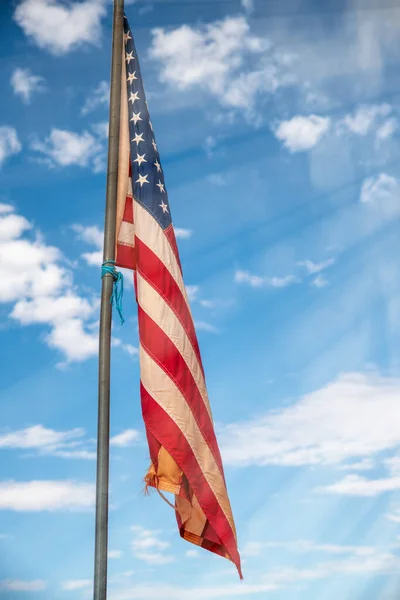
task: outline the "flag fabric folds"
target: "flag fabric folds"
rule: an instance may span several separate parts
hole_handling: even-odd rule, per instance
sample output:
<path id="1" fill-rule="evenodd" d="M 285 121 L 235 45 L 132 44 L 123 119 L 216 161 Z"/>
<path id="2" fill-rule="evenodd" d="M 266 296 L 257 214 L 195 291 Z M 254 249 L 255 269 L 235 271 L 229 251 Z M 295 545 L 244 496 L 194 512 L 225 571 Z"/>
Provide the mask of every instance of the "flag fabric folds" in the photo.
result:
<path id="1" fill-rule="evenodd" d="M 116 265 L 133 270 L 138 311 L 140 354 L 140 389 L 142 409 L 152 464 L 145 478 L 147 486 L 155 487 L 159 492 L 171 492 L 175 498 L 175 512 L 180 533 L 184 539 L 229 559 L 235 564 L 241 577 L 241 569 L 234 521 L 228 496 L 222 462 L 214 429 L 201 357 L 182 272 L 162 167 L 145 96 L 138 59 L 128 22 L 125 16 L 122 80 L 121 85 L 121 111 L 118 189 Z"/>

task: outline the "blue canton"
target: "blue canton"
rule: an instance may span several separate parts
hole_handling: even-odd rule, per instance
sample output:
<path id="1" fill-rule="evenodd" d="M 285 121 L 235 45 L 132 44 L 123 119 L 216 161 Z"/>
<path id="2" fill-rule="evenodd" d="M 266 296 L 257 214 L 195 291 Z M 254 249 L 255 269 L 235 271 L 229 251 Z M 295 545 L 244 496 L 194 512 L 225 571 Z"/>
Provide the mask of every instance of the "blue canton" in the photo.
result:
<path id="1" fill-rule="evenodd" d="M 150 212 L 164 229 L 172 223 L 164 176 L 147 105 L 137 54 L 127 18 L 125 15 L 124 24 L 124 35 L 128 101 L 131 164 L 133 192 L 136 200 Z"/>

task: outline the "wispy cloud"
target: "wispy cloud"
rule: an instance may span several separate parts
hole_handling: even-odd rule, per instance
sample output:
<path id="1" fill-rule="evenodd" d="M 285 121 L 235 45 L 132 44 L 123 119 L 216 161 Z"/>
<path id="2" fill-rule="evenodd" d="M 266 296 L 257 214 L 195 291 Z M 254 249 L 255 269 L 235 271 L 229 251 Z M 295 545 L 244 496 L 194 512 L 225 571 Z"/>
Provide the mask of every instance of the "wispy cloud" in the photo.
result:
<path id="1" fill-rule="evenodd" d="M 160 532 L 156 531 L 148 530 L 140 526 L 133 526 L 134 537 L 131 544 L 133 555 L 137 558 L 149 564 L 156 565 L 167 564 L 172 562 L 175 560 L 170 551 L 170 543 L 160 539 Z"/>
<path id="2" fill-rule="evenodd" d="M 10 82 L 14 92 L 14 94 L 20 96 L 25 104 L 29 104 L 34 94 L 46 91 L 45 80 L 42 76 L 34 75 L 28 68 L 16 68 L 12 74 Z"/>
<path id="3" fill-rule="evenodd" d="M 96 453 L 92 450 L 86 447 L 88 443 L 84 438 L 85 434 L 85 430 L 78 428 L 65 431 L 56 431 L 39 425 L 35 425 L 27 428 L 8 432 L 0 433 L 0 449 L 16 449 L 36 451 L 37 453 L 45 455 L 58 456 L 63 458 L 96 459 Z"/>
<path id="4" fill-rule="evenodd" d="M 22 150 L 22 146 L 19 140 L 17 132 L 15 128 L 8 126 L 0 126 L 0 168 L 5 161 L 5 160 L 13 155 L 18 154 Z"/>
<path id="5" fill-rule="evenodd" d="M 107 107 L 109 103 L 110 89 L 109 83 L 106 81 L 101 81 L 95 89 L 91 91 L 86 100 L 81 110 L 81 115 L 86 115 L 92 112 L 101 106 Z"/>
<path id="6" fill-rule="evenodd" d="M 42 580 L 37 580 L 27 581 L 15 579 L 0 580 L 0 591 L 7 592 L 36 592 L 43 591 L 47 589 L 47 583 Z"/>
<path id="7" fill-rule="evenodd" d="M 287 275 L 280 277 L 275 276 L 271 277 L 263 277 L 256 275 L 251 274 L 247 271 L 238 270 L 235 274 L 234 279 L 235 283 L 244 283 L 256 288 L 267 286 L 279 288 L 283 288 L 288 286 L 299 281 L 298 278 L 293 275 Z"/>
<path id="8" fill-rule="evenodd" d="M 137 430 L 133 429 L 128 429 L 110 438 L 110 445 L 120 447 L 125 447 L 133 445 L 139 438 L 141 434 Z"/>
<path id="9" fill-rule="evenodd" d="M 319 273 L 324 270 L 331 266 L 335 263 L 335 258 L 330 258 L 326 260 L 316 263 L 310 260 L 305 260 L 298 263 L 299 266 L 304 266 L 307 270 L 308 274 L 314 274 Z"/>
<path id="10" fill-rule="evenodd" d="M 77 580 L 70 580 L 64 581 L 61 585 L 61 589 L 65 591 L 74 591 L 89 588 L 93 585 L 93 581 L 90 579 L 79 579 Z"/>
<path id="11" fill-rule="evenodd" d="M 183 228 L 175 227 L 174 230 L 176 238 L 181 239 L 190 239 L 192 235 L 192 230 Z"/>
<path id="12" fill-rule="evenodd" d="M 290 406 L 280 410 L 267 413 L 256 420 L 231 424 L 221 429 L 219 437 L 223 456 L 226 464 L 239 466 L 254 465 L 285 465 L 289 466 L 312 465 L 340 465 L 352 459 L 376 456 L 385 450 L 394 452 L 400 445 L 400 433 L 398 429 L 396 413 L 400 411 L 397 399 L 400 393 L 400 382 L 396 379 L 382 377 L 376 374 L 351 373 L 342 375 L 322 388 L 304 396 Z M 400 482 L 399 477 L 369 482 L 356 476 L 350 476 L 325 491 L 341 493 L 354 492 L 374 495 L 374 490 L 396 488 Z M 376 422 L 380 422 L 380 427 L 376 428 Z"/>

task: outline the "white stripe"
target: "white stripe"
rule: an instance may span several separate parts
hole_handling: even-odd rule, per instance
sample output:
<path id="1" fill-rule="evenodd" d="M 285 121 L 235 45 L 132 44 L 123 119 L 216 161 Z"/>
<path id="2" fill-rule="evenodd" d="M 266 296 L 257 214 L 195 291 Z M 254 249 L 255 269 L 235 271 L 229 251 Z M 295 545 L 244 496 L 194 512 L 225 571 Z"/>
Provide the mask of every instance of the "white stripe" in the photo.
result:
<path id="1" fill-rule="evenodd" d="M 164 265 L 170 273 L 177 284 L 187 304 L 190 315 L 191 312 L 186 290 L 178 262 L 169 242 L 160 226 L 152 215 L 137 202 L 134 199 L 134 212 L 135 234 L 145 245 L 149 247 Z"/>
<path id="2" fill-rule="evenodd" d="M 122 221 L 120 227 L 118 235 L 118 243 L 134 247 L 134 241 L 135 229 L 134 224 L 124 221 Z"/>
<path id="3" fill-rule="evenodd" d="M 129 133 L 128 108 L 128 103 L 126 81 L 125 45 L 123 42 L 122 54 L 123 58 L 122 62 L 121 83 L 121 110 L 120 117 L 119 152 L 118 175 L 117 200 L 116 219 L 116 230 L 118 233 L 123 217 L 127 193 L 129 192 L 129 158 L 130 154 Z"/>
<path id="4" fill-rule="evenodd" d="M 148 316 L 163 330 L 167 337 L 171 339 L 184 360 L 189 370 L 192 375 L 204 403 L 206 409 L 212 422 L 212 415 L 204 378 L 197 356 L 189 339 L 180 321 L 174 312 L 165 301 L 158 293 L 138 272 L 137 275 L 137 284 L 138 302 Z"/>
<path id="5" fill-rule="evenodd" d="M 224 480 L 212 453 L 208 445 L 205 441 L 199 429 L 193 414 L 179 389 L 164 371 L 147 353 L 140 344 L 141 381 L 144 387 L 151 396 L 176 424 L 186 439 L 199 465 L 205 479 L 209 485 L 223 512 L 230 525 L 236 540 L 236 532 L 229 500 L 226 489 Z"/>

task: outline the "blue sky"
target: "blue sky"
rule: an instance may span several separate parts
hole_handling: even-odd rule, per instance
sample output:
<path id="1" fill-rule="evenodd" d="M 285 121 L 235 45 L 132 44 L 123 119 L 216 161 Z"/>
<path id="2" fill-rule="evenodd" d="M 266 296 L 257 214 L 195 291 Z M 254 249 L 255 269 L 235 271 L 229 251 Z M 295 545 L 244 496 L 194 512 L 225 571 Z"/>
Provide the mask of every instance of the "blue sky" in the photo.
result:
<path id="1" fill-rule="evenodd" d="M 333 599 L 393 600 L 398 594 L 400 557 L 400 290 L 398 271 L 400 196 L 399 10 L 394 3 L 337 2 L 236 0 L 194 1 L 137 0 L 126 7 L 140 59 L 152 120 L 162 160 L 185 275 L 197 327 L 244 565 L 244 583 L 239 583 L 233 565 L 178 539 L 173 511 L 155 495 L 143 496 L 143 478 L 149 462 L 140 411 L 136 312 L 130 275 L 126 275 L 125 326 L 114 320 L 112 363 L 111 480 L 109 600 L 229 598 L 286 600 Z M 62 598 L 77 600 L 90 597 L 93 572 L 95 453 L 97 406 L 97 345 L 110 57 L 111 3 L 106 0 L 4 0 L 1 5 L 0 192 L 0 301 L 3 369 L 0 396 L 0 596 L 6 598 Z"/>

